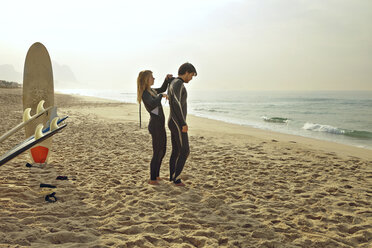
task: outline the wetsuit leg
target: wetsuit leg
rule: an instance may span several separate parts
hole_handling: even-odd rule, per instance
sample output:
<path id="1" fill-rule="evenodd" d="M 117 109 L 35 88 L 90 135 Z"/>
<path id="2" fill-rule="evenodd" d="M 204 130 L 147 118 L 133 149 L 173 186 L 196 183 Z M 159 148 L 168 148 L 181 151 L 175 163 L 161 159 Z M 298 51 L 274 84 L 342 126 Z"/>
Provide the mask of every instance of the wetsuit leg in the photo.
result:
<path id="1" fill-rule="evenodd" d="M 153 156 L 150 165 L 150 179 L 152 180 L 156 180 L 156 177 L 159 177 L 161 163 L 163 158 L 165 154 L 166 146 L 166 135 L 165 131 L 164 124 L 157 120 L 153 119 L 151 119 L 149 125 L 149 130 L 152 136 Z"/>
<path id="2" fill-rule="evenodd" d="M 182 137 L 182 144 L 179 157 L 178 156 L 178 161 L 177 161 L 175 173 L 174 180 L 175 183 L 179 183 L 181 181 L 178 178 L 182 171 L 184 167 L 186 161 L 189 155 L 190 150 L 189 149 L 188 133 L 181 133 Z"/>
<path id="3" fill-rule="evenodd" d="M 176 182 L 174 183 L 179 183 L 180 181 L 178 177 L 181 173 L 183 169 L 184 165 L 189 154 L 189 149 L 188 134 L 186 133 L 181 132 L 181 127 L 175 123 L 172 119 L 168 124 L 170 131 L 171 129 L 172 147 L 172 154 L 170 160 L 170 180 Z"/>
<path id="4" fill-rule="evenodd" d="M 180 150 L 179 147 L 180 147 L 178 135 L 176 135 L 176 132 L 178 131 L 171 131 L 171 132 L 172 152 L 170 158 L 169 164 L 170 174 L 170 181 L 173 181 L 173 179 L 175 172 L 176 165 L 179 155 Z M 170 130 L 172 130 L 175 128 L 174 125 L 170 124 L 169 125 Z"/>
<path id="5" fill-rule="evenodd" d="M 166 152 L 166 133 L 165 128 L 163 123 L 161 127 L 159 127 L 159 137 L 158 152 L 157 156 L 158 160 L 158 164 L 156 172 L 156 177 L 159 177 L 160 175 L 160 170 L 161 164 Z"/>

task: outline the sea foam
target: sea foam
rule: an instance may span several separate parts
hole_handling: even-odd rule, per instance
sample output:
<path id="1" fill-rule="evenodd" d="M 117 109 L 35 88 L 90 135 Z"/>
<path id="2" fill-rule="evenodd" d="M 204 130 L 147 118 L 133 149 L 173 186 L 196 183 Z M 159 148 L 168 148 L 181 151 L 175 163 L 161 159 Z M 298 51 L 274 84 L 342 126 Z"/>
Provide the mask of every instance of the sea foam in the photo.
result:
<path id="1" fill-rule="evenodd" d="M 333 134 L 344 135 L 351 137 L 365 139 L 372 139 L 372 132 L 365 131 L 353 130 L 344 129 L 327 125 L 318 124 L 310 123 L 306 122 L 302 128 L 305 130 L 320 132 L 324 132 Z"/>

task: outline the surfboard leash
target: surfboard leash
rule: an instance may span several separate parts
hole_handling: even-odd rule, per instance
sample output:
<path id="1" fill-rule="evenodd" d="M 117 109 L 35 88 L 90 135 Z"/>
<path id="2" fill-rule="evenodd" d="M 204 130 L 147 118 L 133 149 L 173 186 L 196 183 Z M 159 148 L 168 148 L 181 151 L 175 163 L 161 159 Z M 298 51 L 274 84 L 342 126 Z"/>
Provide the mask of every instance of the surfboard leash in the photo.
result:
<path id="1" fill-rule="evenodd" d="M 139 126 L 141 129 L 141 101 L 139 104 Z"/>

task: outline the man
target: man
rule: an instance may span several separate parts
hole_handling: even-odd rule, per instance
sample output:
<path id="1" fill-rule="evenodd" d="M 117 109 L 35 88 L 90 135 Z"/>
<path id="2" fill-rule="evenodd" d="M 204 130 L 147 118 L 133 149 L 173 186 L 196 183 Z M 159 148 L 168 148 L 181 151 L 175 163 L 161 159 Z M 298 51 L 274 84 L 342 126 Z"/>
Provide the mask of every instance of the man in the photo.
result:
<path id="1" fill-rule="evenodd" d="M 187 92 L 184 83 L 189 83 L 197 73 L 195 67 L 189 63 L 185 63 L 178 69 L 178 77 L 171 81 L 168 90 L 168 94 L 170 109 L 170 113 L 168 122 L 168 126 L 171 132 L 172 152 L 170 159 L 170 180 L 177 186 L 185 186 L 179 177 L 182 171 L 187 158 L 189 154 L 188 127 L 186 122 L 187 110 Z"/>

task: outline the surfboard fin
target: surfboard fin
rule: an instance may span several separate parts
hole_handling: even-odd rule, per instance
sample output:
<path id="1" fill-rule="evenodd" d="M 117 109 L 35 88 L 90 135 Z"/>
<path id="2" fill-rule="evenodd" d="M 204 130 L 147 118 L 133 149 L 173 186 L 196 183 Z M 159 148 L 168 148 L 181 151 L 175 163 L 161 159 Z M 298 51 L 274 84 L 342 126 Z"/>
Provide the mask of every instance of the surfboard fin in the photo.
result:
<path id="1" fill-rule="evenodd" d="M 42 130 L 43 128 L 43 124 L 39 124 L 36 128 L 35 133 L 35 140 L 37 140 L 43 136 Z"/>
<path id="2" fill-rule="evenodd" d="M 59 117 L 55 117 L 51 122 L 50 126 L 50 130 L 52 131 L 57 129 L 58 128 L 58 124 L 57 123 L 59 119 Z"/>
<path id="3" fill-rule="evenodd" d="M 38 103 L 37 108 L 37 112 L 36 113 L 38 114 L 44 111 L 45 111 L 45 109 L 43 105 L 44 105 L 45 101 L 43 100 L 42 100 Z"/>
<path id="4" fill-rule="evenodd" d="M 31 120 L 31 114 L 30 116 L 31 108 L 27 108 L 24 110 L 23 117 L 23 122 L 27 122 L 30 118 Z"/>

